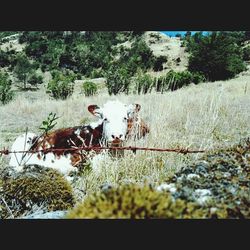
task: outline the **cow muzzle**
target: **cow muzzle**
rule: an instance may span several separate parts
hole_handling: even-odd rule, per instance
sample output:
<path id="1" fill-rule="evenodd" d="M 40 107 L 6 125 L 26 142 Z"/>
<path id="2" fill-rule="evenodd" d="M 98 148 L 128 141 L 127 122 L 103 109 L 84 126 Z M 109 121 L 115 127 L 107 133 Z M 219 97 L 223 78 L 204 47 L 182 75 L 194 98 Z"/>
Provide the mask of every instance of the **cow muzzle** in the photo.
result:
<path id="1" fill-rule="evenodd" d="M 111 140 L 110 145 L 110 146 L 115 147 L 117 147 L 122 146 L 125 138 L 124 139 L 124 135 L 120 134 L 119 136 L 112 135 L 112 139 L 114 140 Z"/>

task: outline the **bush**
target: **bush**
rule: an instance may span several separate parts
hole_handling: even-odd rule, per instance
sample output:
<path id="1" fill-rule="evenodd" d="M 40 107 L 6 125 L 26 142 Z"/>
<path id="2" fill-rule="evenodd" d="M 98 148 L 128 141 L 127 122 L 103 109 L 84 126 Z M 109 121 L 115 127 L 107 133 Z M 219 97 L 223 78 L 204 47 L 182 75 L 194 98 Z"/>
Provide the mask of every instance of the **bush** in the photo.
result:
<path id="1" fill-rule="evenodd" d="M 185 71 L 181 72 L 173 72 L 172 77 L 173 75 L 173 81 L 170 83 L 169 88 L 172 91 L 176 90 L 184 86 L 189 85 L 192 81 L 192 73 L 188 71 Z"/>
<path id="2" fill-rule="evenodd" d="M 245 61 L 249 61 L 250 59 L 250 46 L 248 46 L 244 48 L 243 51 L 243 58 Z"/>
<path id="3" fill-rule="evenodd" d="M 0 50 L 0 65 L 1 67 L 5 67 L 10 65 L 10 60 L 7 52 Z"/>
<path id="4" fill-rule="evenodd" d="M 0 214 L 0 218 L 8 218 L 10 215 L 7 209 L 6 203 L 14 216 L 17 217 L 31 210 L 34 205 L 41 206 L 45 208 L 49 211 L 62 210 L 66 210 L 73 207 L 75 200 L 72 189 L 69 183 L 64 179 L 62 175 L 55 170 L 46 168 L 40 168 L 36 167 L 34 170 L 34 168 L 28 169 L 18 174 L 16 173 L 12 176 L 2 176 L 2 181 L 0 195 L 5 200 L 6 204 L 3 203 L 2 200 L 0 201 L 2 210 Z"/>
<path id="5" fill-rule="evenodd" d="M 11 89 L 11 80 L 9 80 L 7 72 L 6 74 L 0 72 L 0 100 L 2 104 L 6 104 L 12 100 L 14 96 L 14 92 Z"/>
<path id="6" fill-rule="evenodd" d="M 166 63 L 167 61 L 167 57 L 165 56 L 161 56 L 163 55 L 160 56 L 155 58 L 155 59 L 153 67 L 154 72 L 155 71 L 159 71 L 163 70 L 163 63 Z"/>
<path id="7" fill-rule="evenodd" d="M 192 82 L 195 84 L 197 84 L 201 82 L 205 82 L 206 80 L 205 76 L 201 73 L 199 72 L 193 72 L 192 75 Z"/>
<path id="8" fill-rule="evenodd" d="M 150 75 L 144 74 L 141 72 L 139 73 L 138 73 L 135 79 L 136 86 L 136 90 L 137 94 L 143 94 L 150 93 L 152 89 L 154 84 L 154 80 Z"/>
<path id="9" fill-rule="evenodd" d="M 84 202 L 80 204 L 71 211 L 70 211 L 66 217 L 70 219 L 85 218 L 96 218 L 100 219 L 109 218 L 145 219 L 156 218 L 202 218 L 221 217 L 226 216 L 223 212 L 218 210 L 216 214 L 212 214 L 209 209 L 204 209 L 197 204 L 179 199 L 174 200 L 172 196 L 168 193 L 160 192 L 147 185 L 141 186 L 135 184 L 121 185 L 118 188 L 96 193 L 87 197 Z"/>
<path id="10" fill-rule="evenodd" d="M 38 74 L 34 73 L 29 77 L 28 82 L 29 83 L 34 86 L 38 86 L 36 85 L 41 84 L 43 83 L 43 77 L 40 75 L 36 75 Z"/>
<path id="11" fill-rule="evenodd" d="M 201 72 L 205 75 L 206 79 L 213 81 L 218 80 L 225 80 L 233 77 L 237 74 L 241 72 L 246 69 L 245 65 L 243 61 L 243 55 L 242 50 L 240 44 L 242 40 L 238 33 L 230 32 L 212 32 L 212 34 L 206 36 L 202 36 L 201 34 L 197 33 L 191 38 L 188 41 L 188 48 L 191 53 L 189 60 L 189 64 L 188 69 L 192 72 Z"/>
<path id="12" fill-rule="evenodd" d="M 90 75 L 90 78 L 99 78 L 104 76 L 104 73 L 102 69 L 93 69 Z"/>
<path id="13" fill-rule="evenodd" d="M 107 86 L 109 95 L 113 95 L 111 94 L 117 95 L 117 94 L 125 92 L 127 95 L 129 91 L 130 79 L 130 75 L 128 69 L 124 67 L 114 66 L 112 65 L 106 73 L 105 75 L 107 80 L 106 85 Z"/>
<path id="14" fill-rule="evenodd" d="M 47 90 L 50 94 L 51 92 L 52 97 L 56 99 L 60 99 L 64 100 L 66 99 L 73 94 L 74 86 L 72 82 L 71 83 L 72 77 L 68 77 L 58 72 L 52 72 L 52 80 L 48 83 Z"/>
<path id="15" fill-rule="evenodd" d="M 161 92 L 162 93 L 169 90 L 173 91 L 188 85 L 191 83 L 193 83 L 197 84 L 200 82 L 204 82 L 205 80 L 205 78 L 203 74 L 199 72 L 192 72 L 188 71 L 176 72 L 172 70 L 171 70 L 164 76 L 159 77 L 156 81 L 156 83 L 155 87 L 157 92 Z"/>
<path id="16" fill-rule="evenodd" d="M 88 81 L 86 82 L 84 82 L 82 88 L 83 86 L 83 89 L 85 96 L 92 96 L 96 94 L 97 92 L 97 85 L 95 83 Z"/>

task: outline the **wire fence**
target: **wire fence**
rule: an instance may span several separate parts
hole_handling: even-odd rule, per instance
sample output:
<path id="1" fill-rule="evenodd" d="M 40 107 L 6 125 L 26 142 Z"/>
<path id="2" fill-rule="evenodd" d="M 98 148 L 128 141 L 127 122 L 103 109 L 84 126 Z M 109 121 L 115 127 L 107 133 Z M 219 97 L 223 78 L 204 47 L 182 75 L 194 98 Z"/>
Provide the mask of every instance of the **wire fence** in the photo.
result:
<path id="1" fill-rule="evenodd" d="M 197 153 L 203 153 L 207 151 L 203 150 L 191 150 L 187 148 L 162 148 L 142 147 L 136 147 L 132 146 L 122 147 L 117 146 L 115 147 L 105 147 L 89 146 L 87 147 L 82 147 L 62 148 L 51 148 L 36 150 L 27 150 L 15 151 L 11 151 L 5 148 L 1 150 L 0 151 L 0 156 L 3 155 L 8 155 L 14 153 L 29 153 L 31 154 L 40 153 L 59 152 L 69 152 L 88 151 L 95 150 L 93 151 L 106 150 L 130 150 L 134 152 L 138 150 L 145 151 L 169 152 L 182 153 L 180 154 Z"/>

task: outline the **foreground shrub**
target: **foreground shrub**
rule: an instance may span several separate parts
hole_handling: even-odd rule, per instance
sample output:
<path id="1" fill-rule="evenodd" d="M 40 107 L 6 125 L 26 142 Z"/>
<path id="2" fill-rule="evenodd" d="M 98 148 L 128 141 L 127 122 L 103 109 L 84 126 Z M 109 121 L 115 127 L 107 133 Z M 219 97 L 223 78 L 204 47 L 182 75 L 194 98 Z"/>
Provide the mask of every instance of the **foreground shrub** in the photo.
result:
<path id="1" fill-rule="evenodd" d="M 94 194 L 86 198 L 83 203 L 74 208 L 73 210 L 68 213 L 67 218 L 127 218 L 131 219 L 150 218 L 195 218 L 218 217 L 224 217 L 223 210 L 217 211 L 216 214 L 211 213 L 209 209 L 203 209 L 194 203 L 184 201 L 180 199 L 174 200 L 170 194 L 157 191 L 148 185 L 142 186 L 134 184 L 120 186 L 116 189 L 112 189 Z"/>
<path id="2" fill-rule="evenodd" d="M 88 82 L 84 82 L 82 86 L 84 94 L 86 95 L 84 96 L 92 96 L 96 94 L 97 92 L 97 86 L 94 82 L 86 81 Z"/>
<path id="3" fill-rule="evenodd" d="M 10 217 L 10 210 L 14 217 L 19 216 L 32 209 L 34 205 L 45 207 L 48 211 L 61 210 L 66 210 L 73 207 L 74 203 L 74 198 L 71 186 L 58 172 L 52 169 L 42 168 L 44 169 L 31 169 L 26 171 L 19 174 L 8 176 L 2 176 L 0 193 L 1 199 L 0 203 L 2 211 L 1 210 L 0 217 L 2 218 L 6 218 Z"/>
<path id="4" fill-rule="evenodd" d="M 12 100 L 14 96 L 14 92 L 11 89 L 11 80 L 9 80 L 8 75 L 0 72 L 0 101 L 2 104 L 6 104 Z"/>

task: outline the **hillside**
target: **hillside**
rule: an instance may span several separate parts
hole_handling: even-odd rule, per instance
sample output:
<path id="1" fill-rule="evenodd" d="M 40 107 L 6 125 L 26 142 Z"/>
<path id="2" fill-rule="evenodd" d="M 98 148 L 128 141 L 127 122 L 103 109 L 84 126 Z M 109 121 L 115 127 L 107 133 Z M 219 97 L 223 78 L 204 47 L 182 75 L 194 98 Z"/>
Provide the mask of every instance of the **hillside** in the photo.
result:
<path id="1" fill-rule="evenodd" d="M 183 71 L 187 69 L 188 62 L 188 58 L 189 54 L 185 51 L 185 47 L 181 46 L 181 41 L 179 37 L 173 37 L 171 38 L 159 32 L 146 32 L 145 35 L 145 40 L 148 45 L 153 52 L 155 56 L 167 56 L 168 60 L 168 62 L 164 63 L 164 70 L 163 70 L 159 72 L 155 72 L 152 74 L 157 75 L 162 75 L 166 73 L 172 69 L 172 70 L 177 71 Z M 177 61 L 179 57 L 180 61 Z"/>
<path id="2" fill-rule="evenodd" d="M 154 93 L 143 95 L 127 95 L 122 94 L 112 98 L 108 94 L 92 97 L 85 97 L 79 93 L 63 101 L 52 100 L 41 90 L 39 99 L 31 98 L 32 91 L 19 96 L 12 102 L 0 108 L 1 123 L 0 128 L 0 148 L 9 147 L 15 138 L 26 130 L 38 133 L 38 127 L 50 112 L 54 112 L 60 117 L 56 128 L 75 126 L 95 120 L 87 111 L 88 104 L 95 104 L 102 105 L 105 101 L 117 98 L 126 103 L 140 103 L 142 107 L 141 115 L 151 127 L 151 131 L 145 140 L 136 142 L 136 146 L 165 148 L 186 147 L 193 149 L 204 149 L 208 152 L 218 149 L 227 148 L 236 144 L 242 139 L 250 136 L 250 85 L 250 70 L 236 78 L 229 81 L 210 82 L 197 85 L 192 85 L 176 91 L 162 94 Z M 202 154 L 179 155 L 174 153 L 138 152 L 134 155 L 127 151 L 124 158 L 115 160 L 106 159 L 102 164 L 100 171 L 96 172 L 82 173 L 73 184 L 75 194 L 78 200 L 98 190 L 103 184 L 116 185 L 129 182 L 142 183 L 146 181 L 155 185 L 160 185 L 168 178 L 185 166 L 200 158 Z M 1 156 L 0 161 L 1 170 L 7 166 L 9 156 Z M 135 145 L 135 142 L 128 141 L 126 145 Z"/>
<path id="3" fill-rule="evenodd" d="M 4 211 L 4 217 L 10 218 L 27 217 L 34 213 L 42 217 L 39 213 L 45 214 L 50 211 L 65 215 L 70 208 L 87 200 L 93 193 L 97 200 L 100 191 L 119 190 L 114 192 L 120 203 L 119 188 L 129 184 L 144 186 L 150 184 L 154 189 L 162 191 L 165 198 L 146 189 L 155 205 L 154 197 L 170 204 L 173 214 L 163 214 L 169 218 L 177 217 L 198 218 L 250 218 L 248 208 L 250 203 L 249 192 L 249 143 L 246 138 L 250 138 L 250 65 L 247 69 L 229 80 L 219 81 L 208 81 L 197 84 L 190 83 L 174 91 L 157 92 L 154 88 L 146 94 L 138 94 L 131 92 L 109 96 L 105 77 L 82 74 L 80 79 L 74 79 L 74 93 L 64 100 L 54 98 L 47 93 L 47 85 L 52 78 L 51 70 L 36 69 L 37 73 L 43 75 L 43 83 L 36 87 L 29 85 L 27 89 L 23 88 L 21 82 L 11 73 L 15 94 L 14 99 L 4 105 L 0 105 L 0 149 L 10 148 L 16 137 L 27 130 L 38 134 L 42 132 L 38 128 L 51 112 L 55 113 L 59 118 L 54 129 L 64 128 L 86 124 L 96 120 L 87 110 L 88 105 L 93 104 L 100 106 L 109 100 L 118 99 L 126 104 L 137 103 L 141 105 L 140 115 L 150 127 L 150 132 L 145 138 L 138 141 L 127 140 L 126 145 L 130 146 L 166 148 L 185 148 L 206 150 L 205 154 L 180 154 L 165 152 L 138 151 L 134 154 L 127 150 L 122 158 L 110 158 L 105 156 L 97 169 L 93 169 L 88 162 L 78 174 L 73 176 L 72 182 L 68 182 L 52 170 L 36 168 L 30 169 L 23 175 L 10 172 L 8 166 L 9 156 L 0 154 L 0 212 Z M 167 56 L 168 60 L 164 65 L 164 70 L 156 72 L 149 69 L 144 71 L 158 77 L 172 69 L 179 72 L 187 69 L 188 55 L 178 38 L 170 38 L 159 33 L 150 31 L 142 35 L 143 40 L 150 48 L 155 56 Z M 97 93 L 92 96 L 87 96 L 83 93 L 82 83 L 91 80 L 98 85 Z M 122 46 L 129 48 L 134 38 L 127 40 L 127 34 L 120 34 L 120 43 L 116 44 L 115 48 Z M 23 50 L 26 44 L 19 45 L 14 39 L 12 49 Z M 169 202 L 176 199 L 183 199 L 176 204 Z M 183 205 L 183 215 L 177 214 Z M 1 48 L 5 49 L 9 44 L 3 43 Z M 193 209 L 195 214 L 184 214 Z M 38 198 L 44 197 L 40 203 L 36 202 Z M 3 199 L 9 202 L 7 209 Z M 171 193 L 175 199 L 168 198 Z M 22 185 L 26 187 L 19 192 Z M 49 210 L 45 203 L 49 202 Z M 175 61 L 180 58 L 178 65 Z M 80 51 L 87 48 L 80 47 Z M 29 198 L 34 200 L 30 203 Z M 114 209 L 115 213 L 120 210 Z M 211 197 L 212 201 L 207 203 Z M 146 208 L 151 207 L 146 204 Z"/>

